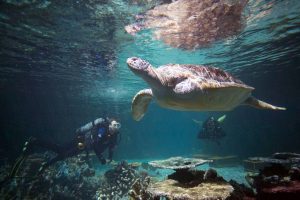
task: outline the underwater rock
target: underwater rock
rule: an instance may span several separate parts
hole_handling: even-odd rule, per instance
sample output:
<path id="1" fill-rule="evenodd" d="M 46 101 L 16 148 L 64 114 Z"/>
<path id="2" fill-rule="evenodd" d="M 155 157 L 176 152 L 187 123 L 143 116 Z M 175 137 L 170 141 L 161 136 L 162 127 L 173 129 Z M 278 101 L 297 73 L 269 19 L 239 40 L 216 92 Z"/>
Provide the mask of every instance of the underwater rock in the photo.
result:
<path id="1" fill-rule="evenodd" d="M 203 176 L 203 180 L 205 181 L 216 180 L 218 176 L 217 171 L 211 168 L 207 170 L 206 170 Z"/>
<path id="2" fill-rule="evenodd" d="M 202 171 L 196 170 L 191 170 L 189 169 L 194 168 L 200 165 L 211 162 L 211 160 L 205 160 L 197 158 L 190 158 L 176 157 L 172 157 L 170 158 L 165 160 L 161 160 L 153 161 L 149 162 L 149 165 L 158 168 L 175 170 L 175 173 L 168 175 L 168 179 L 172 179 L 184 184 L 188 186 L 194 186 L 203 182 L 204 173 L 206 172 Z"/>
<path id="3" fill-rule="evenodd" d="M 276 153 L 269 157 L 249 157 L 248 159 L 244 160 L 244 166 L 246 170 L 255 172 L 264 168 L 270 166 L 274 164 L 283 165 L 289 167 L 293 165 L 299 165 L 300 163 L 300 155 L 296 153 L 284 152 L 282 153 Z"/>
<path id="4" fill-rule="evenodd" d="M 300 164 L 300 154 L 289 152 L 278 152 L 280 153 L 275 153 L 271 156 L 276 159 L 287 160 L 291 163 L 294 164 L 298 164 L 296 163 Z"/>
<path id="5" fill-rule="evenodd" d="M 168 179 L 176 180 L 177 181 L 183 185 L 184 185 L 187 187 L 193 187 L 204 182 L 204 177 L 205 171 L 195 170 L 189 170 L 183 169 L 185 170 L 177 170 L 173 173 L 167 176 Z"/>
<path id="6" fill-rule="evenodd" d="M 290 185 L 282 186 L 277 186 L 266 188 L 262 188 L 258 193 L 258 199 L 262 199 L 283 200 L 298 200 L 300 195 L 300 181 L 293 181 L 288 184 Z"/>
<path id="7" fill-rule="evenodd" d="M 300 180 L 300 168 L 295 166 L 292 166 L 289 171 L 289 175 L 292 181 L 293 180 Z"/>
<path id="8" fill-rule="evenodd" d="M 170 158 L 165 160 L 161 160 L 153 161 L 149 162 L 149 166 L 150 165 L 157 168 L 168 169 L 177 170 L 188 169 L 196 167 L 206 163 L 212 162 L 212 160 L 207 160 L 196 158 L 190 158 L 176 157 L 172 157 Z"/>
<path id="9" fill-rule="evenodd" d="M 185 186 L 186 187 L 192 187 L 196 186 L 205 182 L 226 183 L 226 181 L 220 176 L 218 176 L 217 172 L 213 169 L 209 169 L 205 171 L 201 170 L 194 170 L 188 169 L 184 169 L 182 170 L 177 170 L 173 173 L 169 175 L 168 174 L 168 179 L 170 179 L 178 181 L 180 184 Z"/>
<path id="10" fill-rule="evenodd" d="M 137 23 L 125 27 L 125 30 L 130 34 L 134 35 L 142 29 L 153 29 L 155 37 L 160 40 L 173 47 L 181 48 L 189 50 L 196 49 L 200 47 L 204 47 L 218 40 L 233 36 L 239 33 L 243 29 L 242 17 L 242 13 L 247 2 L 247 0 L 235 1 L 222 1 L 200 0 L 179 0 L 177 1 L 173 1 L 168 4 L 159 5 L 148 11 L 142 17 L 139 15 Z"/>
<path id="11" fill-rule="evenodd" d="M 206 199 L 214 200 L 225 199 L 229 197 L 230 197 L 230 195 L 234 190 L 234 189 L 230 184 L 226 183 L 203 183 L 196 186 L 187 188 L 188 187 L 181 187 L 178 181 L 172 180 L 173 179 L 168 179 L 163 181 L 152 184 L 147 188 L 147 192 L 150 193 L 153 199 L 163 197 L 168 199 L 185 200 L 195 200 L 193 199 L 201 200 L 208 200 Z"/>
<path id="12" fill-rule="evenodd" d="M 248 160 L 257 161 L 274 164 L 295 164 L 300 163 L 300 154 L 289 152 L 280 152 L 278 153 L 274 153 L 272 156 L 268 157 L 252 157 L 248 158 Z"/>
<path id="13" fill-rule="evenodd" d="M 143 195 L 148 197 L 144 199 L 159 199 L 163 198 L 167 199 L 186 200 L 201 200 L 208 199 L 212 200 L 216 199 L 239 200 L 243 199 L 254 200 L 254 194 L 251 189 L 242 184 L 239 184 L 233 181 L 228 182 L 222 177 L 218 175 L 217 171 L 213 169 L 204 170 L 190 169 L 197 166 L 211 161 L 210 160 L 196 159 L 177 157 L 173 157 L 169 159 L 149 162 L 149 165 L 165 169 L 173 169 L 175 172 L 167 176 L 167 179 L 162 181 L 151 179 L 150 184 L 145 188 L 141 189 Z M 131 191 L 132 194 L 138 194 L 134 191 Z M 139 198 L 132 198 L 135 200 Z"/>
<path id="14" fill-rule="evenodd" d="M 281 159 L 265 157 L 252 157 L 248 158 L 248 160 L 258 162 L 270 164 L 291 164 L 298 163 L 300 160 L 299 161 L 295 159 Z"/>
<path id="15" fill-rule="evenodd" d="M 148 163 L 147 162 L 143 162 L 141 165 L 142 168 L 146 170 L 154 171 L 158 168 L 152 166 Z"/>
<path id="16" fill-rule="evenodd" d="M 292 199 L 299 199 L 300 193 L 300 171 L 297 166 L 299 163 L 299 154 L 293 153 L 277 153 L 269 157 L 256 157 L 248 159 L 262 162 L 268 164 L 268 165 L 261 169 L 260 169 L 258 173 L 247 173 L 246 179 L 249 183 L 257 192 L 257 199 L 270 199 L 275 200 L 279 199 L 283 200 Z"/>
<path id="17" fill-rule="evenodd" d="M 195 199 L 199 200 L 204 199 L 208 199 L 212 200 L 216 199 L 239 200 L 255 200 L 255 195 L 252 189 L 247 187 L 232 180 L 228 182 L 222 177 L 218 175 L 214 169 L 208 169 L 207 171 L 197 170 L 177 170 L 174 174 L 169 175 L 167 180 L 155 182 L 151 181 L 145 193 L 152 198 L 146 198 L 149 199 L 158 199 L 162 197 L 169 199 L 185 199 L 183 200 Z"/>
<path id="18" fill-rule="evenodd" d="M 250 185 L 258 190 L 261 188 L 267 187 L 271 187 L 279 185 L 288 185 L 291 179 L 290 176 L 290 170 L 286 167 L 282 165 L 278 164 L 271 164 L 273 165 L 264 168 L 258 173 L 248 173 L 246 177 L 246 179 Z"/>
<path id="19" fill-rule="evenodd" d="M 250 188 L 243 184 L 240 184 L 233 180 L 231 180 L 230 179 L 229 184 L 233 186 L 234 190 L 234 192 L 233 192 L 228 200 L 256 200 L 256 197 L 254 191 Z"/>

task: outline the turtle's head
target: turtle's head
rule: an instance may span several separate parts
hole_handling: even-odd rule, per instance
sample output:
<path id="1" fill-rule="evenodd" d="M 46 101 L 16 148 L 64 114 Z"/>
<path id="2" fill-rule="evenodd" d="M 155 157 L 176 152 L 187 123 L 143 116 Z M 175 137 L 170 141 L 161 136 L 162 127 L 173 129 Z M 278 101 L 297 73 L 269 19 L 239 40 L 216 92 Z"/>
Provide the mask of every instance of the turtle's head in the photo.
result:
<path id="1" fill-rule="evenodd" d="M 158 77 L 154 67 L 148 62 L 140 58 L 134 57 L 130 57 L 132 58 L 128 58 L 127 61 L 128 66 L 133 73 L 139 76 L 145 80 L 148 84 L 152 85 L 157 82 L 160 82 L 159 77 Z"/>
<path id="2" fill-rule="evenodd" d="M 145 73 L 148 73 L 148 68 L 152 66 L 151 65 L 150 63 L 146 61 L 141 59 L 142 58 L 132 57 L 127 59 L 127 63 L 129 67 L 134 73 L 139 73 L 137 74 L 143 73 L 141 74 Z"/>

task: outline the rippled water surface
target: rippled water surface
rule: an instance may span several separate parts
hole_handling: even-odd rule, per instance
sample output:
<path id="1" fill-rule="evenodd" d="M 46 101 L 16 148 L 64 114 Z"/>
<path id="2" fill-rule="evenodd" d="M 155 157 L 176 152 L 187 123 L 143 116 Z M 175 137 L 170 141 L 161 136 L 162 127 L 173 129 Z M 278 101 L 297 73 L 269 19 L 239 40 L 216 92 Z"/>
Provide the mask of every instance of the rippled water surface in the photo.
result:
<path id="1" fill-rule="evenodd" d="M 299 82 L 296 77 L 300 72 L 300 0 L 250 0 L 243 14 L 244 27 L 240 34 L 225 40 L 219 41 L 206 48 L 189 51 L 172 48 L 153 38 L 151 31 L 147 30 L 141 32 L 134 37 L 124 32 L 124 26 L 134 22 L 134 15 L 144 12 L 155 4 L 135 4 L 130 1 L 114 0 L 80 0 L 76 1 L 42 0 L 29 0 L 25 1 L 8 0 L 0 2 L 0 64 L 0 92 L 4 115 L 2 119 L 4 133 L 13 132 L 17 134 L 25 130 L 53 132 L 68 131 L 87 120 L 97 116 L 102 112 L 122 115 L 123 120 L 130 121 L 130 103 L 134 93 L 147 86 L 144 82 L 129 71 L 126 64 L 126 58 L 134 56 L 143 57 L 155 66 L 170 63 L 189 63 L 213 65 L 225 69 L 249 83 L 260 89 L 259 95 L 264 94 L 276 104 L 292 104 L 291 110 L 299 114 L 299 106 L 292 103 L 299 100 Z M 298 130 L 298 120 L 291 125 L 293 130 Z M 160 109 L 154 107 L 155 112 L 159 113 Z M 18 124 L 19 129 L 15 130 L 14 124 Z M 288 94 L 290 98 L 285 98 Z"/>

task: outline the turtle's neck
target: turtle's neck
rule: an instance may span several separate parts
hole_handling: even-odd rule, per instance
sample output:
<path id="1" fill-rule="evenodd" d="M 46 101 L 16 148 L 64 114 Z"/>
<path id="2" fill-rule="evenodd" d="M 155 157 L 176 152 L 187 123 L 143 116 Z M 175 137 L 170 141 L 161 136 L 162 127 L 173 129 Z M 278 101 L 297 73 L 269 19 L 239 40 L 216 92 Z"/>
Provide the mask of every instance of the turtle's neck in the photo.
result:
<path id="1" fill-rule="evenodd" d="M 165 84 L 164 78 L 157 72 L 156 68 L 155 68 L 151 66 L 151 67 L 148 68 L 148 71 L 147 75 L 143 76 L 143 78 L 151 87 L 152 89 L 152 87 L 157 88 L 161 88 L 161 86 Z"/>

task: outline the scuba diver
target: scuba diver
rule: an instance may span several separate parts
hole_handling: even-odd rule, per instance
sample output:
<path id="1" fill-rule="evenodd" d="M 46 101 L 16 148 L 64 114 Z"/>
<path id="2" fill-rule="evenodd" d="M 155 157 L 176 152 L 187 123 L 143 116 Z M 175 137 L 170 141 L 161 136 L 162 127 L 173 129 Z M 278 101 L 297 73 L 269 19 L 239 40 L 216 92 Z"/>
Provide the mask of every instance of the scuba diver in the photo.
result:
<path id="1" fill-rule="evenodd" d="M 77 155 L 85 150 L 87 158 L 90 150 L 93 150 L 98 158 L 103 165 L 107 163 L 106 159 L 102 155 L 107 148 L 108 150 L 108 162 L 112 162 L 113 151 L 115 147 L 118 143 L 120 139 L 120 135 L 119 130 L 121 127 L 120 123 L 114 119 L 106 118 L 98 118 L 91 122 L 90 122 L 79 128 L 76 131 L 75 137 L 71 139 L 69 143 L 61 145 L 47 141 L 40 140 L 36 138 L 32 137 L 25 143 L 22 154 L 15 164 L 12 171 L 9 176 L 13 176 L 17 171 L 19 167 L 23 161 L 29 154 L 33 153 L 33 147 L 41 147 L 56 153 L 56 156 L 52 158 L 47 162 L 43 163 L 38 172 L 40 174 L 48 167 L 58 161 L 63 160 L 69 157 Z"/>
<path id="2" fill-rule="evenodd" d="M 210 139 L 214 141 L 219 145 L 220 145 L 219 139 L 220 139 L 226 136 L 226 135 L 221 126 L 221 123 L 225 120 L 226 116 L 227 115 L 223 115 L 223 116 L 217 119 L 211 116 L 204 122 L 202 126 L 202 130 L 198 133 L 198 139 Z M 201 123 L 198 121 L 194 120 L 197 123 Z"/>

